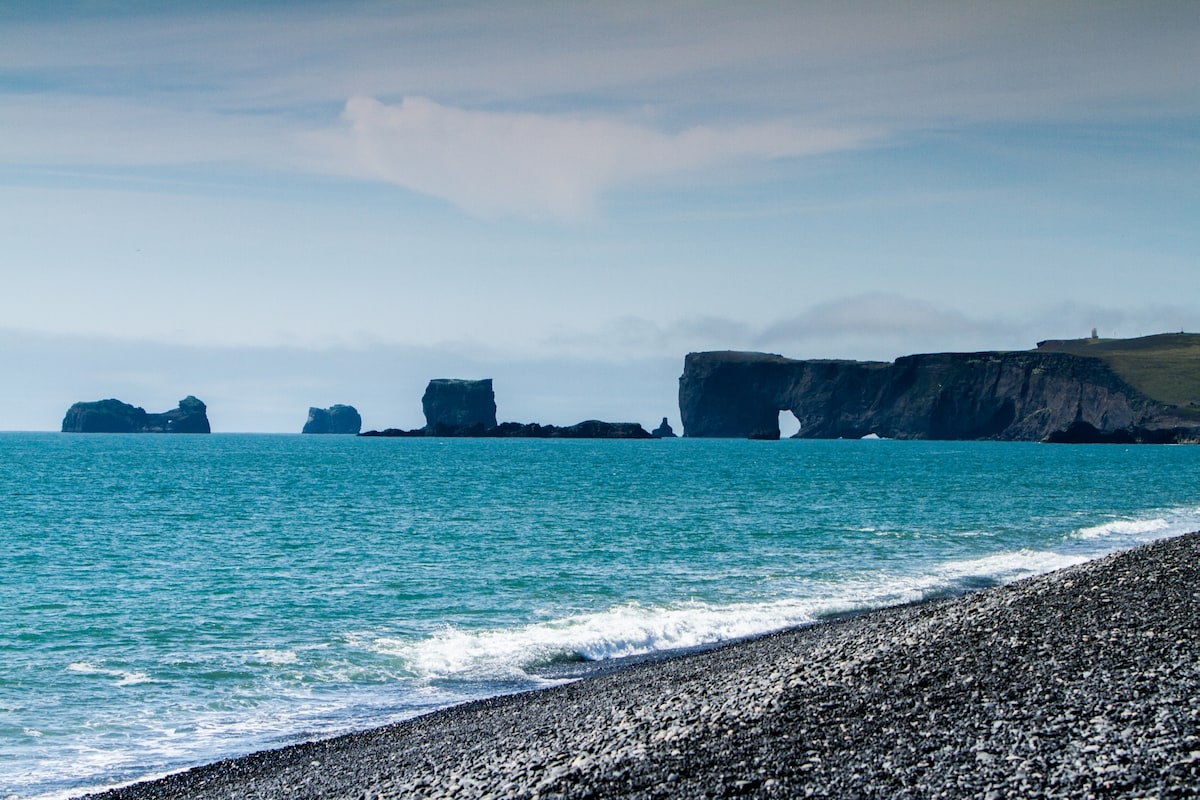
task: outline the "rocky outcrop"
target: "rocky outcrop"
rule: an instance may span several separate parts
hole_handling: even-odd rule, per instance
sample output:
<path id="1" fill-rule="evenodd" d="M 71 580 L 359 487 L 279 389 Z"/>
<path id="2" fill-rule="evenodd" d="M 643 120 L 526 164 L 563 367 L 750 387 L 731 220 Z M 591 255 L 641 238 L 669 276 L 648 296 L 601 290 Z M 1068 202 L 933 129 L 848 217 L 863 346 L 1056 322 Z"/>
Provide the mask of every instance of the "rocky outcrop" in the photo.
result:
<path id="1" fill-rule="evenodd" d="M 211 429 L 206 413 L 206 404 L 191 395 L 181 400 L 176 409 L 160 413 L 148 413 L 143 409 L 115 399 L 75 403 L 67 411 L 62 424 L 62 432 L 95 433 L 210 433 Z"/>
<path id="2" fill-rule="evenodd" d="M 422 400 L 427 423 L 424 428 L 412 430 L 394 428 L 367 431 L 360 436 L 388 438 L 434 436 L 468 438 L 558 438 L 587 439 L 648 439 L 653 437 L 638 423 L 589 420 L 565 427 L 528 423 L 506 422 L 498 425 L 492 380 L 433 379 L 429 383 Z"/>
<path id="3" fill-rule="evenodd" d="M 688 354 L 680 381 L 679 398 L 685 437 L 779 438 L 778 413 L 789 409 L 801 423 L 799 438 L 859 438 L 868 434 L 901 439 L 969 439 L 1073 441 L 1183 442 L 1200 440 L 1200 419 L 1187 411 L 1152 400 L 1120 378 L 1103 360 L 1062 353 L 1034 351 L 926 354 L 903 357 L 891 363 L 826 360 L 794 360 L 771 354 L 726 351 Z"/>
<path id="4" fill-rule="evenodd" d="M 484 434 L 489 437 L 506 438 L 554 438 L 577 439 L 647 439 L 654 438 L 640 424 L 628 422 L 607 422 L 596 420 L 588 420 L 569 426 L 542 425 L 535 423 L 524 424 L 511 422 L 503 423 Z"/>
<path id="5" fill-rule="evenodd" d="M 358 434 L 361 429 L 361 416 L 353 406 L 336 404 L 326 409 L 310 407 L 308 413 L 308 418 L 302 430 L 303 434 Z"/>
<path id="6" fill-rule="evenodd" d="M 433 431 L 426 429 L 407 430 L 391 428 L 380 431 L 372 430 L 359 435 L 366 437 L 384 437 L 388 438 L 434 436 L 442 436 L 462 438 L 544 438 L 567 439 L 649 439 L 654 437 L 639 424 L 630 422 L 607 422 L 595 420 L 589 420 L 569 426 L 544 425 L 536 423 L 505 422 L 486 430 L 479 426 L 455 429 L 443 428 Z"/>
<path id="7" fill-rule="evenodd" d="M 497 426 L 495 398 L 491 379 L 475 380 L 451 379 L 434 379 L 429 382 L 422 398 L 422 405 L 426 421 L 426 430 L 436 435 L 449 435 L 461 431 L 473 431 L 478 435 Z"/>
<path id="8" fill-rule="evenodd" d="M 650 432 L 650 433 L 653 438 L 677 438 L 673 430 L 668 421 L 668 417 L 663 417 L 661 424 Z"/>
<path id="9" fill-rule="evenodd" d="M 519 438 L 606 438 L 611 439 L 652 438 L 638 423 L 614 423 L 590 420 L 566 427 L 516 422 L 497 423 L 495 399 L 492 380 L 435 379 L 430 381 L 422 398 L 422 404 L 426 419 L 426 427 L 420 431 L 403 431 L 392 429 L 376 435 L 395 436 L 426 435 L 457 437 Z"/>

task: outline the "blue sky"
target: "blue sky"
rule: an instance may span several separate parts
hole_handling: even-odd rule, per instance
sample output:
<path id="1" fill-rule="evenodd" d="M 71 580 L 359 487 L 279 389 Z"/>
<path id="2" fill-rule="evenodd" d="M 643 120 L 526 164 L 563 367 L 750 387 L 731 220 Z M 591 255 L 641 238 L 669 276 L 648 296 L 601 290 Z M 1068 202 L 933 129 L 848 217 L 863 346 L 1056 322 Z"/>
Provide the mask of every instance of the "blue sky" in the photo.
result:
<path id="1" fill-rule="evenodd" d="M 0 371 L 0 429 L 55 429 L 72 401 L 114 396 L 155 411 L 193 393 L 206 401 L 216 430 L 298 431 L 309 405 L 356 404 L 368 427 L 420 426 L 420 393 L 429 377 L 494 377 L 501 419 L 569 424 L 589 417 L 678 424 L 675 391 L 684 353 L 698 349 L 756 349 L 798 357 L 892 358 L 915 351 L 1029 348 L 1040 339 L 1200 329 L 1200 3 L 1188 2 L 654 3 L 0 3 Z"/>

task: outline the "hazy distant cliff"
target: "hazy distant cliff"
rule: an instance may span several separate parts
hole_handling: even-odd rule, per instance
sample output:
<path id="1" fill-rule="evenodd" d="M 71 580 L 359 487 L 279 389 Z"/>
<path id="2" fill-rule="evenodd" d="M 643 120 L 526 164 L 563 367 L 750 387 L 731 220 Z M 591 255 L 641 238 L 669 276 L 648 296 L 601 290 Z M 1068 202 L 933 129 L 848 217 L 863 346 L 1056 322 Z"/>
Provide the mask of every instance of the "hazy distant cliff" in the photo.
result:
<path id="1" fill-rule="evenodd" d="M 688 354 L 679 386 L 679 402 L 685 437 L 778 438 L 778 413 L 789 409 L 801 423 L 799 438 L 858 438 L 871 433 L 888 438 L 1164 442 L 1200 440 L 1200 419 L 1195 412 L 1155 401 L 1127 383 L 1104 360 L 1061 352 L 1030 351 L 926 354 L 903 357 L 893 363 L 789 359 L 778 355 L 726 351 Z"/>

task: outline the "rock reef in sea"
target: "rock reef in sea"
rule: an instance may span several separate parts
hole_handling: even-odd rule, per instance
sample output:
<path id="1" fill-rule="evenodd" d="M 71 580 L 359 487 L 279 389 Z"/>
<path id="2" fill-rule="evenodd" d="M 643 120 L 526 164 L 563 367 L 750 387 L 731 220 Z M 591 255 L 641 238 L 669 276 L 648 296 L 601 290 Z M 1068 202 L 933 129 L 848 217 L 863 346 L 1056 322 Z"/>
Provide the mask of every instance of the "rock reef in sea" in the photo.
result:
<path id="1" fill-rule="evenodd" d="M 358 434 L 361 430 L 362 423 L 360 415 L 355 406 L 336 404 L 326 408 L 310 407 L 308 411 L 308 418 L 302 430 L 303 434 Z"/>
<path id="2" fill-rule="evenodd" d="M 62 424 L 62 432 L 91 433 L 211 433 L 211 428 L 206 412 L 206 404 L 190 394 L 181 401 L 176 409 L 159 413 L 148 413 L 143 409 L 112 398 L 104 400 L 74 403 L 67 411 Z"/>
<path id="3" fill-rule="evenodd" d="M 491 379 L 474 380 L 458 379 L 433 379 L 429 383 L 421 401 L 427 422 L 424 428 L 409 430 L 391 428 L 364 432 L 358 435 L 366 437 L 410 437 L 433 436 L 468 438 L 559 438 L 588 439 L 647 439 L 655 438 L 638 423 L 588 420 L 569 426 L 544 425 L 537 423 L 497 422 L 495 396 Z"/>

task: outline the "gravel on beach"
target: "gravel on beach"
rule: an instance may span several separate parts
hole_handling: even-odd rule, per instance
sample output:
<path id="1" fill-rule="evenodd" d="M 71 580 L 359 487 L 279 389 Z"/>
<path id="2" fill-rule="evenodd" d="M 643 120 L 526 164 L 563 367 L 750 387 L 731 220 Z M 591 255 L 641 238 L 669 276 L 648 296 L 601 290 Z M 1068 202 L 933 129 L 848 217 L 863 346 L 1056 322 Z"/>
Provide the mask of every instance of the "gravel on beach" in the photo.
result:
<path id="1" fill-rule="evenodd" d="M 251 798 L 548 797 L 581 798 L 629 797 L 1148 798 L 1200 797 L 1200 532 L 1160 541 L 1075 567 L 950 599 L 892 608 L 671 659 L 636 665 L 551 689 L 472 703 L 379 729 L 247 756 L 97 795 L 108 800 Z"/>

